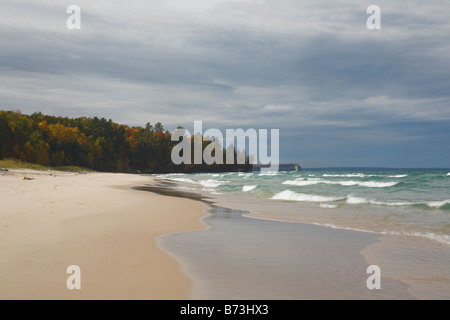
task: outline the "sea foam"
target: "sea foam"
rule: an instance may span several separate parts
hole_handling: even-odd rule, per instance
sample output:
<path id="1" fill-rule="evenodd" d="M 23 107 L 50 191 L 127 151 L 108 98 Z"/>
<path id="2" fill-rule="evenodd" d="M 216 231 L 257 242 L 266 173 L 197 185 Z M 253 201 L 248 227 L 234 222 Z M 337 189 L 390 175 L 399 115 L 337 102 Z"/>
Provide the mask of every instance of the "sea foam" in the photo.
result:
<path id="1" fill-rule="evenodd" d="M 170 178 L 170 180 L 181 182 L 194 183 L 196 182 L 188 178 Z"/>
<path id="2" fill-rule="evenodd" d="M 222 181 L 211 179 L 207 179 L 209 180 L 201 180 L 197 183 L 199 183 L 205 187 L 208 188 L 215 188 L 219 186 L 227 183 L 227 181 Z"/>
<path id="3" fill-rule="evenodd" d="M 242 191 L 244 192 L 248 192 L 255 189 L 257 186 L 258 185 L 251 185 L 247 186 L 243 186 Z"/>
<path id="4" fill-rule="evenodd" d="M 324 174 L 321 176 L 326 177 L 360 177 L 362 178 L 367 176 L 361 173 L 356 173 L 354 174 Z"/>
<path id="5" fill-rule="evenodd" d="M 319 184 L 319 183 L 336 185 L 337 184 L 344 186 L 360 186 L 374 188 L 381 188 L 390 187 L 394 186 L 400 182 L 389 182 L 367 181 L 356 181 L 352 180 L 346 181 L 336 181 L 317 179 L 311 179 L 307 180 L 288 180 L 281 183 L 287 185 L 301 186 L 305 186 Z"/>
<path id="6" fill-rule="evenodd" d="M 357 231 L 362 232 L 379 234 L 386 235 L 398 235 L 409 236 L 420 237 L 430 239 L 445 244 L 450 245 L 450 236 L 446 235 L 440 235 L 435 233 L 429 232 L 418 232 L 396 231 L 375 231 L 359 228 L 350 227 L 342 226 L 337 225 L 328 223 L 318 223 L 314 222 L 309 224 L 326 227 L 334 229 L 339 229 Z"/>
<path id="7" fill-rule="evenodd" d="M 262 172 L 257 175 L 259 176 L 277 176 L 278 174 L 278 172 L 276 171 L 270 171 L 266 172 Z"/>
<path id="8" fill-rule="evenodd" d="M 320 205 L 318 205 L 322 208 L 331 209 L 337 208 L 337 205 L 336 204 L 332 204 L 320 203 Z"/>
<path id="9" fill-rule="evenodd" d="M 372 204 L 376 205 L 393 206 L 406 206 L 413 205 L 416 203 L 404 201 L 390 202 L 385 202 L 368 199 L 351 195 L 348 195 L 347 198 L 346 203 L 349 204 Z"/>
<path id="10" fill-rule="evenodd" d="M 429 202 L 426 204 L 430 207 L 436 208 L 440 208 L 448 204 L 450 204 L 450 198 L 449 200 L 439 201 L 435 201 Z"/>
<path id="11" fill-rule="evenodd" d="M 359 178 L 372 177 L 379 177 L 398 178 L 403 178 L 408 176 L 408 174 L 394 175 L 376 175 L 357 173 L 353 173 L 355 174 L 324 174 L 321 176 L 326 177 L 346 177 L 350 178 L 355 177 Z"/>
<path id="12" fill-rule="evenodd" d="M 326 202 L 339 200 L 339 198 L 333 197 L 329 197 L 317 195 L 304 194 L 300 193 L 296 193 L 292 191 L 288 190 L 286 190 L 279 193 L 278 193 L 271 198 L 273 200 L 299 201 L 308 202 Z"/>
<path id="13" fill-rule="evenodd" d="M 238 176 L 241 177 L 247 178 L 251 176 L 252 176 L 253 173 L 238 173 Z"/>
<path id="14" fill-rule="evenodd" d="M 288 180 L 281 183 L 285 185 L 301 186 L 305 186 L 317 184 L 322 182 L 318 180 L 314 180 L 310 179 L 311 180 Z"/>

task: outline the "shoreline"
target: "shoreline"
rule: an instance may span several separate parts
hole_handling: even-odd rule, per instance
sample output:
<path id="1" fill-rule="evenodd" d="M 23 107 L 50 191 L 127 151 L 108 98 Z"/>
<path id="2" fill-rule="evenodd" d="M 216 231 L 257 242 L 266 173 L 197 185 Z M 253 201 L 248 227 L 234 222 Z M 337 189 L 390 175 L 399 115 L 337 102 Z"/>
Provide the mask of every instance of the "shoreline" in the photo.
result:
<path id="1" fill-rule="evenodd" d="M 335 226 L 280 219 L 276 214 L 262 214 L 248 209 L 246 204 L 238 202 L 231 203 L 217 200 L 207 195 L 190 192 L 180 191 L 177 186 L 183 187 L 184 183 L 162 179 L 157 182 L 158 188 L 149 188 L 149 191 L 156 192 L 171 196 L 190 197 L 194 194 L 196 200 L 201 200 L 209 206 L 210 215 L 202 218 L 210 226 L 207 231 L 212 235 L 215 231 L 219 230 L 215 236 L 208 237 L 193 233 L 182 235 L 172 235 L 178 239 L 165 247 L 167 251 L 173 251 L 175 256 L 182 256 L 182 251 L 191 250 L 190 255 L 196 255 L 195 251 L 187 246 L 181 248 L 176 242 L 191 242 L 201 246 L 197 240 L 202 237 L 213 243 L 216 237 L 220 237 L 220 233 L 229 232 L 229 238 L 235 237 L 234 230 L 227 230 L 224 224 L 229 223 L 224 220 L 220 222 L 220 211 L 229 211 L 224 215 L 228 221 L 233 215 L 253 220 L 267 221 L 276 230 L 276 224 L 298 224 L 298 231 L 307 233 L 314 229 L 319 236 L 319 242 L 323 246 L 333 245 L 332 241 L 322 241 L 331 234 L 335 233 L 337 242 L 339 237 L 346 237 L 352 234 L 356 237 L 343 245 L 350 247 L 355 245 L 354 241 L 364 243 L 366 240 L 366 245 L 353 252 L 352 256 L 357 255 L 363 257 L 366 265 L 379 265 L 382 271 L 382 281 L 390 291 L 382 294 L 372 294 L 365 298 L 372 299 L 450 299 L 450 271 L 447 267 L 450 263 L 450 248 L 446 245 L 432 239 L 406 235 L 386 234 L 382 232 L 371 232 L 360 230 L 341 228 Z M 203 276 L 195 265 L 200 264 L 187 255 L 181 258 L 184 268 L 194 279 L 203 284 L 198 285 L 194 298 L 204 299 L 210 297 L 214 297 L 214 290 L 204 290 L 207 285 Z M 228 237 L 223 239 L 216 249 L 227 246 Z M 315 293 L 316 297 L 328 299 L 330 296 Z M 282 250 L 289 248 L 289 242 L 278 249 Z M 275 296 L 263 296 L 262 299 L 273 299 Z M 273 232 L 272 228 L 265 229 L 269 235 Z M 299 295 L 301 299 L 308 299 L 312 297 Z M 218 299 L 228 299 L 228 296 L 218 296 Z M 322 263 L 326 264 L 333 263 L 332 259 Z M 166 235 L 163 239 L 170 239 L 171 235 Z M 240 223 L 252 225 L 244 220 Z M 311 234 L 307 241 L 317 234 Z M 335 250 L 343 250 L 345 254 L 349 254 L 339 247 Z M 364 297 L 352 295 L 356 299 Z M 334 295 L 331 299 L 340 298 Z M 345 268 L 353 268 L 346 264 Z M 257 233 L 257 230 L 247 231 Z M 259 241 L 266 241 L 262 237 Z M 287 296 L 288 300 L 294 296 Z M 322 253 L 327 251 L 321 248 Z M 209 270 L 203 270 L 205 274 Z M 237 224 L 235 228 L 241 227 Z M 271 246 L 268 241 L 266 245 Z M 265 259 L 259 262 L 264 263 Z M 208 295 L 203 294 L 208 291 Z"/>
<path id="2" fill-rule="evenodd" d="M 203 229 L 204 225 L 199 221 L 205 214 L 203 204 L 194 200 L 169 198 L 150 193 L 138 192 L 132 187 L 151 183 L 153 178 L 148 176 L 102 173 L 90 173 L 86 174 L 24 170 L 10 170 L 0 175 L 0 199 L 2 203 L 2 212 L 0 216 L 0 250 L 2 254 L 0 265 L 0 299 L 167 299 L 188 299 L 193 281 L 182 272 L 177 261 L 157 245 L 157 237 L 169 233 Z M 81 270 L 81 290 L 68 290 L 65 283 L 70 275 L 65 272 L 69 265 L 78 265 Z"/>
<path id="3" fill-rule="evenodd" d="M 366 233 L 362 231 L 337 229 L 299 222 L 268 219 L 254 212 L 240 209 L 238 203 L 228 206 L 205 195 L 180 189 L 183 184 L 153 176 L 105 173 L 72 173 L 13 170 L 0 174 L 0 197 L 4 209 L 0 215 L 0 248 L 2 255 L 0 266 L 0 299 L 207 299 L 289 299 L 447 299 L 449 286 L 445 259 L 437 268 L 443 277 L 434 275 L 431 271 L 425 277 L 409 267 L 414 261 L 406 258 L 428 253 L 423 247 L 411 248 L 397 241 L 400 237 Z M 383 290 L 367 290 L 366 285 L 366 267 L 372 264 L 381 265 Z M 66 287 L 66 267 L 73 264 L 80 265 L 82 272 L 82 290 L 69 291 Z M 430 290 L 430 284 L 441 286 L 439 290 Z M 435 251 L 435 256 L 440 257 L 443 253 Z M 23 180 L 24 176 L 33 180 Z"/>
<path id="4" fill-rule="evenodd" d="M 218 204 L 200 194 L 177 189 L 178 182 L 156 179 L 156 184 L 142 188 L 147 191 L 174 197 L 192 197 L 208 205 L 208 215 L 201 218 L 209 228 L 200 231 L 173 233 L 160 236 L 161 246 L 181 263 L 183 271 L 195 281 L 191 299 L 233 300 L 248 299 L 288 299 L 417 299 L 407 291 L 409 285 L 395 279 L 383 278 L 385 290 L 371 291 L 366 288 L 366 278 L 367 258 L 362 253 L 366 248 L 378 242 L 377 235 L 369 234 L 359 231 L 335 229 L 310 224 L 257 218 L 250 211 L 227 207 L 222 203 Z M 289 234 L 273 246 L 273 236 L 280 238 L 277 230 Z M 290 240 L 304 242 L 310 244 L 300 249 Z M 290 253 L 299 254 L 301 260 L 289 258 Z M 284 268 L 285 276 L 273 271 L 280 267 Z M 245 248 L 249 249 L 248 254 L 241 255 Z M 321 260 L 321 255 L 329 257 Z M 331 282 L 333 289 L 328 288 Z M 279 255 L 284 250 L 285 254 Z"/>

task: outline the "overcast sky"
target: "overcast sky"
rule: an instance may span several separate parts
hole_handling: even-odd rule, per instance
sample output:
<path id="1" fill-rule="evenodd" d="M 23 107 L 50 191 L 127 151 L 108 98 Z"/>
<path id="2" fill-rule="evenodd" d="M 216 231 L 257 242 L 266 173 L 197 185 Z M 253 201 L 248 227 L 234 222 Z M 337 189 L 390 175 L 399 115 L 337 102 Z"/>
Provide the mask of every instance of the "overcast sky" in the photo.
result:
<path id="1" fill-rule="evenodd" d="M 447 1 L 369 1 L 351 0 L 337 1 L 305 0 L 132 0 L 126 1 L 76 0 L 81 9 L 81 30 L 70 30 L 66 27 L 67 7 L 75 3 L 63 0 L 0 0 L 0 110 L 19 109 L 26 114 L 41 111 L 46 114 L 66 116 L 100 116 L 128 125 L 142 125 L 161 121 L 169 130 L 181 125 L 192 129 L 194 120 L 202 120 L 204 128 L 234 129 L 263 128 L 280 130 L 280 160 L 297 162 L 306 167 L 339 166 L 415 167 L 450 167 L 450 7 Z M 366 9 L 371 3 L 381 7 L 381 30 L 368 30 Z"/>

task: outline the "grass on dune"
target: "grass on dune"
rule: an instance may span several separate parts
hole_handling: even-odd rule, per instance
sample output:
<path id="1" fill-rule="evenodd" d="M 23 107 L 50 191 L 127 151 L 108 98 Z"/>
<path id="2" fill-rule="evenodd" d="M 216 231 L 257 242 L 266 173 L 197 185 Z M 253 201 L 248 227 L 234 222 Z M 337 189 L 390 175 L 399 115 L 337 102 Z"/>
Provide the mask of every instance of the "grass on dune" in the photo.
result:
<path id="1" fill-rule="evenodd" d="M 54 167 L 48 166 L 44 166 L 30 163 L 15 159 L 0 159 L 0 167 L 10 169 L 26 169 L 42 171 L 47 171 L 52 170 L 57 171 L 80 172 L 92 172 L 94 170 L 76 166 L 58 166 Z"/>

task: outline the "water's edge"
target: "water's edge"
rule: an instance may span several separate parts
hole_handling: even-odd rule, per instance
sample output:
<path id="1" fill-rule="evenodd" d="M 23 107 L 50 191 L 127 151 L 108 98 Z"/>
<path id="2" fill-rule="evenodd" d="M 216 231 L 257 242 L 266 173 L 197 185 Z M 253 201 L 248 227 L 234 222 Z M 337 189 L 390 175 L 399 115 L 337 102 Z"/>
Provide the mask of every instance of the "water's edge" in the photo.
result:
<path id="1" fill-rule="evenodd" d="M 362 254 L 370 246 L 380 242 L 377 235 L 348 230 L 333 230 L 329 228 L 301 223 L 277 222 L 248 217 L 249 211 L 236 210 L 216 205 L 212 200 L 202 195 L 177 189 L 177 183 L 159 179 L 153 184 L 133 189 L 152 192 L 162 195 L 187 198 L 203 202 L 207 207 L 207 215 L 200 220 L 207 228 L 203 230 L 168 234 L 158 237 L 157 243 L 160 248 L 168 253 L 180 263 L 182 271 L 194 281 L 192 299 L 376 299 L 416 299 L 408 291 L 408 285 L 396 279 L 383 279 L 384 290 L 368 290 L 365 283 L 368 276 L 365 271 L 368 265 L 367 254 Z M 284 267 L 284 275 L 271 271 L 269 266 Z M 276 238 L 285 237 L 275 244 L 270 238 L 275 233 Z M 295 243 L 309 243 L 301 249 Z M 340 251 L 344 259 L 330 251 Z M 280 265 L 277 260 L 282 261 L 293 266 Z M 300 258 L 292 258 L 290 253 L 298 254 Z M 317 250 L 322 251 L 324 259 L 320 258 Z M 251 233 L 255 234 L 255 239 L 248 239 Z M 269 251 L 280 257 L 266 255 Z M 336 243 L 336 247 L 328 248 L 331 243 Z M 245 247 L 249 252 L 239 253 Z M 279 254 L 285 250 L 287 254 Z"/>

